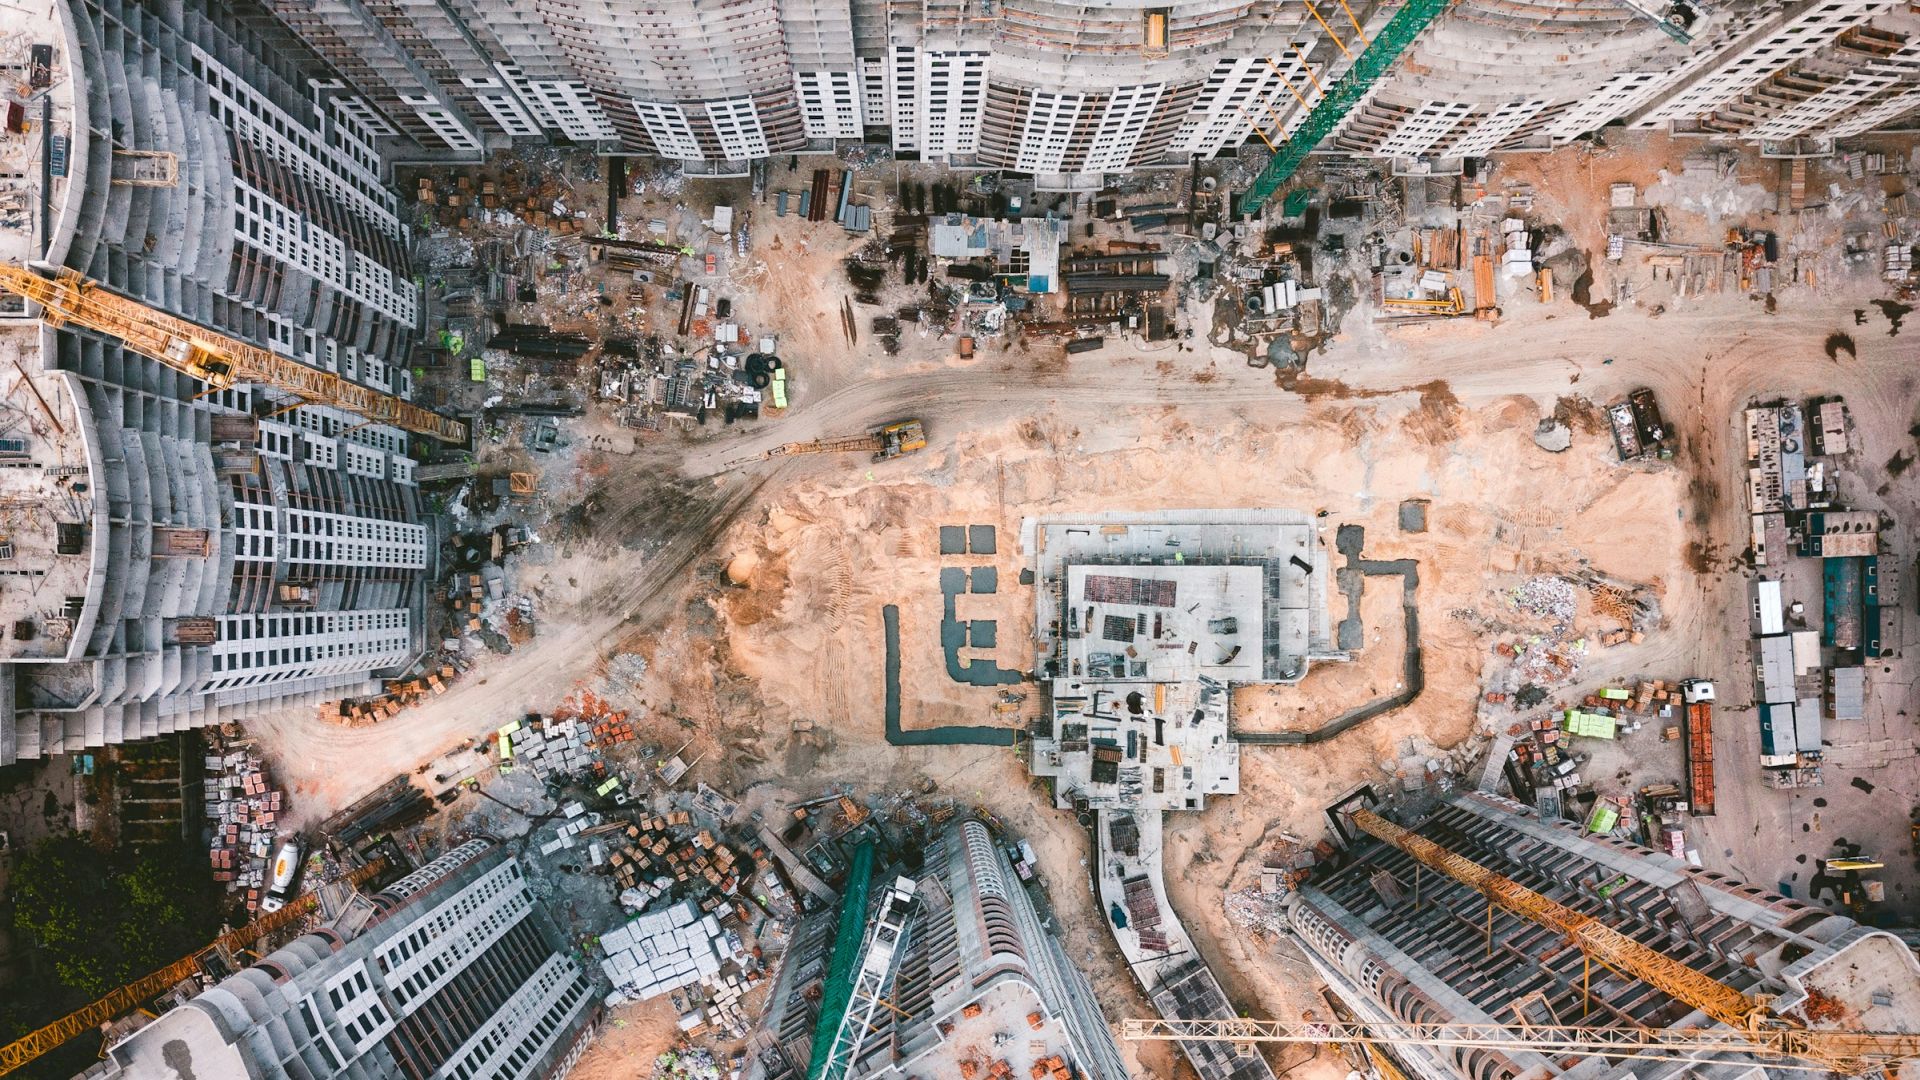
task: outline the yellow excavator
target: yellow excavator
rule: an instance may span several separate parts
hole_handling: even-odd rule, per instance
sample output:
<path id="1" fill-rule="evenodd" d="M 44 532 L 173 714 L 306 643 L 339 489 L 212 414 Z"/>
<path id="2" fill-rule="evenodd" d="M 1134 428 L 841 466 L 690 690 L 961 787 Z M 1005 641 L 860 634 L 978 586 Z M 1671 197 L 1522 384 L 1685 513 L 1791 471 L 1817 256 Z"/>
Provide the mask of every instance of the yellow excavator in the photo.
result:
<path id="1" fill-rule="evenodd" d="M 866 435 L 782 444 L 763 455 L 765 459 L 811 454 L 857 452 L 871 452 L 873 461 L 877 463 L 908 455 L 925 449 L 927 442 L 922 422 L 918 419 L 907 419 L 890 423 Z"/>

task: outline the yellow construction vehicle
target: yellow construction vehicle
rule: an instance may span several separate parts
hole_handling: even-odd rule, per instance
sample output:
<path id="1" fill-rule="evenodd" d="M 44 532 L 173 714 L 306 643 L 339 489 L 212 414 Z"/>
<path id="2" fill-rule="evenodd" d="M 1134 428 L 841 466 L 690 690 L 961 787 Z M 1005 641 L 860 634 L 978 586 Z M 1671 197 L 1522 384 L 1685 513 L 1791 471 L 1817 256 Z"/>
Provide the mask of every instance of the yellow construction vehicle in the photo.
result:
<path id="1" fill-rule="evenodd" d="M 0 1076 L 13 1072 L 86 1031 L 93 1030 L 137 1008 L 203 968 L 202 958 L 212 954 L 227 955 L 253 944 L 274 931 L 286 927 L 311 912 L 319 904 L 317 892 L 309 892 L 276 911 L 258 915 L 251 923 L 220 936 L 206 949 L 112 991 L 104 997 L 5 1046 L 0 1048 Z M 342 880 L 355 888 L 372 880 L 386 868 L 385 860 L 379 859 L 346 873 Z"/>
<path id="2" fill-rule="evenodd" d="M 1580 1054 L 1616 1058 L 1687 1058 L 1705 1053 L 1738 1052 L 1784 1062 L 1805 1061 L 1853 1076 L 1879 1066 L 1920 1058 L 1920 1034 L 1813 1029 L 1797 1019 L 1773 1013 L 1768 997 L 1749 995 L 1646 946 L 1586 914 L 1578 912 L 1363 808 L 1351 814 L 1352 825 L 1411 856 L 1417 863 L 1472 888 L 1488 899 L 1489 941 L 1495 906 L 1559 933 L 1584 953 L 1586 960 L 1638 980 L 1697 1009 L 1724 1027 L 1697 1029 L 1612 1028 L 1571 1025 L 1473 1025 L 1372 1023 L 1336 1025 L 1231 1019 L 1211 1021 L 1126 1020 L 1122 1032 L 1130 1039 L 1221 1040 L 1237 1043 L 1346 1041 L 1366 1045 L 1414 1045 L 1532 1050 L 1547 1054 Z"/>
<path id="3" fill-rule="evenodd" d="M 867 435 L 784 444 L 767 452 L 763 457 L 770 458 L 810 454 L 871 451 L 873 462 L 880 462 L 918 452 L 928 446 L 923 426 L 919 419 L 907 419 L 888 424 Z"/>
<path id="4" fill-rule="evenodd" d="M 22 267 L 0 266 L 0 286 L 42 307 L 41 319 L 54 326 L 69 325 L 117 338 L 130 349 L 221 390 L 238 383 L 257 383 L 293 396 L 296 404 L 327 405 L 355 413 L 372 422 L 390 424 L 455 445 L 467 441 L 467 425 L 410 403 L 184 320 L 114 293 L 74 271 L 62 268 L 50 276 Z"/>

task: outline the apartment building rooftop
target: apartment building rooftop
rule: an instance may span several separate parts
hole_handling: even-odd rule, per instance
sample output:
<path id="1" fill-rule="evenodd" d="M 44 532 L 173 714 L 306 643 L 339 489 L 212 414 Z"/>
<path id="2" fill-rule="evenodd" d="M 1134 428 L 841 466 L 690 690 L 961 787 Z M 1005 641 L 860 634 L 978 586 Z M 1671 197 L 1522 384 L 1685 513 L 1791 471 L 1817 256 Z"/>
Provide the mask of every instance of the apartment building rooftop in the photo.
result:
<path id="1" fill-rule="evenodd" d="M 0 265 L 18 265 L 43 257 L 49 246 L 47 238 L 60 232 L 72 184 L 69 177 L 83 166 L 91 145 L 84 111 L 76 124 L 76 89 L 68 60 L 76 45 L 60 12 L 61 0 L 0 0 L 0 22 L 10 30 L 0 43 L 0 100 L 9 114 L 18 107 L 24 131 L 15 132 L 10 122 L 0 134 Z"/>
<path id="2" fill-rule="evenodd" d="M 1073 1049 L 1072 1038 L 1057 1007 L 1044 1001 L 1034 985 L 1021 979 L 992 983 L 985 991 L 942 1019 L 941 1038 L 928 1044 L 925 1049 L 877 1075 L 886 1076 L 967 1076 L 966 1065 L 973 1064 L 979 1076 L 992 1077 L 997 1064 L 1004 1062 L 1007 1069 L 999 1075 L 1016 1079 L 1043 1076 L 1056 1077 L 1055 1068 L 1086 1068 L 1085 1060 Z"/>
<path id="3" fill-rule="evenodd" d="M 93 541 L 103 532 L 93 519 L 106 513 L 105 505 L 94 500 L 97 449 L 87 439 L 92 427 L 84 399 L 66 374 L 39 370 L 38 359 L 45 331 L 38 323 L 0 324 L 0 371 L 10 386 L 0 406 L 0 628 L 0 661 L 65 659 L 86 632 L 76 633 L 96 561 L 107 556 Z"/>

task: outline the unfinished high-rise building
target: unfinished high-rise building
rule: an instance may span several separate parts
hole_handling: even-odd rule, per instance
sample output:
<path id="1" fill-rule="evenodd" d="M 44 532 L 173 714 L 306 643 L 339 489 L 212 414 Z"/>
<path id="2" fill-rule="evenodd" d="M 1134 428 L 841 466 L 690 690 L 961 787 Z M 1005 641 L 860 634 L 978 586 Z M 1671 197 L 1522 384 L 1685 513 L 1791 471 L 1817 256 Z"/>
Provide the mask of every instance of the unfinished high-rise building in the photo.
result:
<path id="1" fill-rule="evenodd" d="M 1041 0 L 982 3 L 972 0 L 926 0 L 885 6 L 884 37 L 860 55 L 869 102 L 885 110 L 867 122 L 885 131 L 896 150 L 960 166 L 989 166 L 1049 176 L 1096 175 L 1213 154 L 1266 130 L 1276 139 L 1300 119 L 1296 91 L 1312 95 L 1315 78 L 1331 83 L 1351 59 L 1326 40 L 1306 7 L 1215 0 L 1092 7 Z M 1386 17 L 1371 3 L 1349 6 L 1357 24 Z"/>
<path id="2" fill-rule="evenodd" d="M 1635 126 L 1665 125 L 1677 133 L 1737 136 L 1767 144 L 1799 139 L 1826 140 L 1863 134 L 1920 111 L 1920 9 L 1886 0 L 1806 0 L 1769 11 L 1727 47 L 1693 64 L 1661 99 L 1635 117 Z"/>
<path id="3" fill-rule="evenodd" d="M 126 347 L 119 338 L 45 321 L 10 294 L 0 316 L 0 362 L 20 380 L 0 410 L 0 763 L 198 727 L 260 707 L 360 692 L 419 656 L 427 547 L 406 432 L 249 383 L 218 390 Z M 381 181 L 369 130 L 325 106 L 324 66 L 250 0 L 174 3 L 101 0 L 27 0 L 14 6 L 7 61 L 23 74 L 5 89 L 9 109 L 34 117 L 31 129 L 4 135 L 0 263 L 75 270 L 117 295 L 386 394 L 408 396 L 417 299 L 395 196 Z"/>
<path id="4" fill-rule="evenodd" d="M 1381 157 L 1453 164 L 1497 150 L 1547 150 L 1617 122 L 1639 128 L 1666 127 L 1680 134 L 1721 134 L 1766 141 L 1858 135 L 1920 108 L 1920 15 L 1885 0 L 1801 1 L 1755 0 L 1718 4 L 1624 2 L 1603 7 L 1556 0 L 1461 0 L 1434 22 L 1332 135 L 1327 148 Z"/>
<path id="5" fill-rule="evenodd" d="M 1768 141 L 1856 136 L 1920 110 L 1920 15 L 1892 0 L 1630 0 L 1598 6 L 1565 0 L 1465 0 L 1388 28 L 1409 3 L 1356 0 L 1297 5 L 1261 0 L 1156 0 L 1092 7 L 1046 0 L 613 0 L 589 7 L 560 0 L 345 3 L 340 0 L 267 0 L 331 67 L 327 108 L 394 153 L 468 157 L 515 140 L 558 138 L 678 159 L 705 175 L 739 174 L 755 159 L 858 142 L 887 143 L 900 155 L 965 167 L 1015 169 L 1053 185 L 1080 186 L 1103 174 L 1177 163 L 1286 139 L 1378 38 L 1404 51 L 1327 130 L 1324 150 L 1403 160 L 1414 171 L 1444 169 L 1495 151 L 1548 149 L 1617 123 Z"/>
<path id="6" fill-rule="evenodd" d="M 1232 729 L 1233 689 L 1239 685 L 1298 683 L 1314 661 L 1341 660 L 1328 615 L 1329 559 L 1314 518 L 1299 511 L 1264 509 L 1105 514 L 1030 520 L 1023 525 L 1022 547 L 1034 557 L 1036 652 L 1046 680 L 1045 727 L 1032 733 L 1027 758 L 1032 775 L 1048 784 L 1056 808 L 1092 816 L 1095 845 L 1091 883 L 1128 971 L 1164 1019 L 1201 1021 L 1231 1018 L 1236 1011 L 1171 901 L 1164 860 L 1167 815 L 1204 811 L 1210 799 L 1239 793 L 1241 738 Z M 1179 1049 L 1201 1080 L 1273 1080 L 1267 1059 L 1221 1040 L 1184 1040 Z"/>
<path id="7" fill-rule="evenodd" d="M 1412 835 L 1510 880 L 1579 917 L 1590 917 L 1664 958 L 1686 966 L 1692 983 L 1769 997 L 1771 1011 L 1820 1026 L 1843 1016 L 1846 1027 L 1866 1031 L 1914 1031 L 1920 1012 L 1920 964 L 1899 937 L 1623 840 L 1591 836 L 1500 796 L 1469 791 L 1406 827 Z M 1288 919 L 1315 968 L 1360 1022 L 1383 1024 L 1579 1025 L 1635 1029 L 1711 1027 L 1717 1022 L 1672 992 L 1626 973 L 1629 965 L 1586 954 L 1558 929 L 1501 904 L 1454 876 L 1424 864 L 1402 846 L 1355 828 L 1345 863 L 1297 890 L 1289 900 Z M 1504 1080 L 1553 1075 L 1589 1079 L 1625 1075 L 1620 1062 L 1581 1054 L 1547 1054 L 1520 1047 L 1444 1047 L 1402 1044 L 1391 1049 L 1408 1075 L 1434 1080 Z M 1745 1054 L 1708 1055 L 1706 1060 L 1634 1060 L 1631 1075 L 1642 1080 L 1679 1080 L 1684 1077 L 1755 1078 L 1775 1074 Z"/>
<path id="8" fill-rule="evenodd" d="M 901 947 L 885 984 L 884 1009 L 862 999 L 854 986 L 865 926 L 886 916 L 869 899 L 886 875 L 871 874 L 871 851 L 856 859 L 841 906 L 815 913 L 797 924 L 769 1001 L 749 1075 L 754 1080 L 798 1080 L 808 1076 L 810 1063 L 838 1080 L 960 1075 L 962 1062 L 985 1051 L 1023 1076 L 1055 1056 L 1073 1075 L 1096 1080 L 1124 1080 L 1127 1071 L 1090 986 L 1036 909 L 1014 864 L 984 822 L 965 816 L 948 822 L 930 837 L 909 880 L 915 885 Z M 833 1071 L 824 1069 L 824 1049 L 842 1032 L 853 1032 L 856 1044 Z"/>
<path id="9" fill-rule="evenodd" d="M 600 1008 L 596 984 L 531 891 L 516 859 L 495 841 L 475 838 L 374 895 L 370 907 L 350 906 L 334 924 L 306 934 L 133 1032 L 83 1076 L 88 1080 L 173 1080 L 185 1077 L 326 1080 L 367 1077 L 436 1080 L 542 1080 L 564 1076 L 590 1043 Z"/>
<path id="10" fill-rule="evenodd" d="M 435 156 L 448 160 L 479 160 L 486 150 L 520 140 L 564 139 L 586 144 L 609 143 L 619 137 L 586 84 L 576 74 L 542 17 L 529 7 L 492 0 L 428 3 L 415 0 L 264 0 L 277 17 L 300 36 L 338 76 L 322 85 L 332 90 L 325 107 L 356 122 L 406 156 Z"/>

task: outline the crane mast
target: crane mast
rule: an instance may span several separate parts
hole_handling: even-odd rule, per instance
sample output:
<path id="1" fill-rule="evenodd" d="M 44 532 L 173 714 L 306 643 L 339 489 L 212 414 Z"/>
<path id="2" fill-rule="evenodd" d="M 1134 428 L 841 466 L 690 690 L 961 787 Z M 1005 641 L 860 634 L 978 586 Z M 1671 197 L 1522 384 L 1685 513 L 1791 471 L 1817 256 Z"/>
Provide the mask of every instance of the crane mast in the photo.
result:
<path id="1" fill-rule="evenodd" d="M 875 1029 L 874 1019 L 881 1004 L 890 1006 L 886 1000 L 908 937 L 916 883 L 911 879 L 899 877 L 885 895 L 861 948 L 861 959 L 845 1013 L 840 1017 L 825 1053 L 817 1056 L 809 1073 L 811 1080 L 848 1080 L 868 1034 Z"/>
<path id="2" fill-rule="evenodd" d="M 238 383 L 257 383 L 275 388 L 308 403 L 338 407 L 374 422 L 389 424 L 448 443 L 461 444 L 467 440 L 467 425 L 432 411 L 179 318 L 114 293 L 69 268 L 47 276 L 22 267 L 0 266 L 0 286 L 42 307 L 41 319 L 54 326 L 70 325 L 118 338 L 131 350 L 222 390 Z"/>

